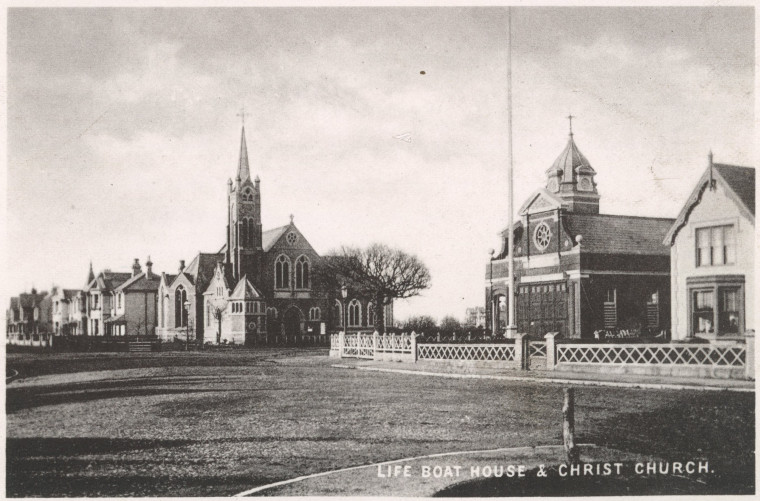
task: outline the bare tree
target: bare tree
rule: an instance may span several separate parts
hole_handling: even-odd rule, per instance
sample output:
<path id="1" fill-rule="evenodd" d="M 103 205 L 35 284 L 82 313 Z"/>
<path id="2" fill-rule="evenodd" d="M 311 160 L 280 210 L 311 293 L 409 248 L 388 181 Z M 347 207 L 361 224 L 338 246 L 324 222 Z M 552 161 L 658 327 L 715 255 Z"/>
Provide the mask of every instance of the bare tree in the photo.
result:
<path id="1" fill-rule="evenodd" d="M 394 299 L 401 299 L 416 296 L 423 290 L 430 287 L 431 278 L 428 268 L 415 256 L 382 244 L 373 244 L 365 249 L 350 247 L 344 247 L 321 260 L 315 271 L 321 286 L 332 292 L 338 291 L 343 284 L 348 287 L 352 296 L 371 297 L 375 311 L 374 320 L 376 330 L 382 334 L 385 330 L 385 320 L 384 316 L 385 306 L 391 304 Z"/>
<path id="2" fill-rule="evenodd" d="M 216 337 L 216 341 L 217 345 L 222 343 L 221 342 L 222 320 L 228 304 L 228 300 L 222 297 L 217 297 L 210 301 L 211 311 L 213 318 L 217 320 L 217 324 L 218 328 Z"/>

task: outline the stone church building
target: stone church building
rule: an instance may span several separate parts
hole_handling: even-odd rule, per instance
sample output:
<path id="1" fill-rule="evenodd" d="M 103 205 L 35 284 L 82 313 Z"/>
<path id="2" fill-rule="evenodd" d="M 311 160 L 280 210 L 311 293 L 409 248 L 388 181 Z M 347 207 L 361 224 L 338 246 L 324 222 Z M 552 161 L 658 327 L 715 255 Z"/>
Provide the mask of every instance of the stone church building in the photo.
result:
<path id="1" fill-rule="evenodd" d="M 184 339 L 190 332 L 189 339 L 213 343 L 253 344 L 323 338 L 329 330 L 342 326 L 343 310 L 339 290 L 332 294 L 321 291 L 313 282 L 313 270 L 321 258 L 295 224 L 292 215 L 288 224 L 266 231 L 262 229 L 261 183 L 259 177 L 251 178 L 245 133 L 243 126 L 236 177 L 227 181 L 227 211 L 226 242 L 218 252 L 197 254 L 186 268 L 182 260 L 176 274 L 162 274 L 158 290 L 158 336 L 166 340 L 177 338 Z M 367 311 L 369 305 L 366 299 L 349 297 L 348 302 L 357 313 L 348 324 L 355 329 L 372 327 L 366 314 L 362 323 L 361 310 Z M 385 323 L 392 325 L 393 318 L 390 314 Z"/>
<path id="2" fill-rule="evenodd" d="M 516 320 L 517 331 L 541 339 L 547 332 L 558 332 L 566 338 L 595 338 L 601 331 L 612 332 L 624 330 L 642 335 L 656 335 L 670 327 L 670 250 L 661 244 L 674 219 L 602 214 L 599 209 L 600 194 L 595 179 L 596 172 L 577 146 L 571 131 L 565 148 L 546 172 L 546 184 L 531 195 L 519 209 L 519 219 L 514 226 L 514 253 Z M 486 266 L 485 285 L 487 328 L 497 333 L 503 333 L 507 323 L 508 229 L 502 231 L 502 249 Z"/>

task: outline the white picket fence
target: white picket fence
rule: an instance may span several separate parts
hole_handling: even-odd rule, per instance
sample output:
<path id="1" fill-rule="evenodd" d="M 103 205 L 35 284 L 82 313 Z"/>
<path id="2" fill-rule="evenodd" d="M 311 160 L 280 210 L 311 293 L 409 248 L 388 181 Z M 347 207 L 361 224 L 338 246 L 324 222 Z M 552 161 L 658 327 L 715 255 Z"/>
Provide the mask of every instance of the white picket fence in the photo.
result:
<path id="1" fill-rule="evenodd" d="M 387 334 L 374 333 L 331 334 L 330 355 L 334 357 L 382 360 L 470 363 L 496 363 L 506 368 L 541 370 L 561 370 L 641 374 L 654 375 L 754 378 L 754 333 L 748 334 L 744 342 L 739 341 L 707 344 L 663 343 L 639 344 L 617 343 L 557 343 L 557 333 L 547 333 L 544 341 L 530 340 L 523 334 L 518 334 L 513 343 L 417 343 L 417 333 Z"/>

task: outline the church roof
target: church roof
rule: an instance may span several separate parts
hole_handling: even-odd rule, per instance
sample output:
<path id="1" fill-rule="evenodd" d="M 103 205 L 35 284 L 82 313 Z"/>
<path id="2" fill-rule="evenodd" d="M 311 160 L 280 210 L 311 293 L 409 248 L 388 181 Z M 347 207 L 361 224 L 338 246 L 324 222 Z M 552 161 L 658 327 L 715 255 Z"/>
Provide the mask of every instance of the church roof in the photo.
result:
<path id="1" fill-rule="evenodd" d="M 262 234 L 262 245 L 264 252 L 269 251 L 284 233 L 289 229 L 291 225 L 289 224 L 283 226 L 265 231 Z"/>
<path id="2" fill-rule="evenodd" d="M 237 178 L 243 181 L 250 179 L 250 173 L 247 148 L 245 136 L 245 130 L 243 125 L 241 135 L 241 141 L 239 162 L 237 174 Z"/>
<path id="3" fill-rule="evenodd" d="M 233 291 L 230 296 L 230 299 L 258 299 L 264 297 L 247 278 L 248 277 L 244 275 L 238 283 Z"/>
<path id="4" fill-rule="evenodd" d="M 198 291 L 204 290 L 213 276 L 215 267 L 218 262 L 224 259 L 224 253 L 199 253 L 182 272 L 196 287 Z"/>
<path id="5" fill-rule="evenodd" d="M 662 244 L 664 238 L 675 220 L 670 218 L 657 218 L 621 215 L 570 213 L 565 216 L 564 226 L 571 234 L 574 241 L 578 235 L 583 235 L 580 243 L 581 253 L 616 254 L 653 255 L 670 256 L 670 249 Z"/>
<path id="6" fill-rule="evenodd" d="M 580 167 L 584 167 L 590 174 L 596 174 L 588 161 L 578 148 L 574 141 L 572 133 L 565 148 L 560 154 L 549 169 L 547 169 L 546 174 L 551 174 L 560 170 L 563 172 L 563 179 L 567 181 L 572 180 L 573 173 Z"/>

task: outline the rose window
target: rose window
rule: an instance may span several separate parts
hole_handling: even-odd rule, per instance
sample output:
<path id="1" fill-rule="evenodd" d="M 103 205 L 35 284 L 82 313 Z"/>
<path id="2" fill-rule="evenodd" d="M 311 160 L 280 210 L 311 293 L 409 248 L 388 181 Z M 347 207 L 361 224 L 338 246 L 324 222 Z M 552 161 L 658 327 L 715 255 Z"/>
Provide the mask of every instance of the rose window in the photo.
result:
<path id="1" fill-rule="evenodd" d="M 287 243 L 291 245 L 292 245 L 296 242 L 297 238 L 296 234 L 294 232 L 290 232 L 286 237 Z"/>
<path id="2" fill-rule="evenodd" d="M 534 235 L 534 242 L 537 248 L 541 250 L 545 249 L 549 244 L 551 240 L 551 231 L 547 223 L 543 222 L 536 229 Z"/>

